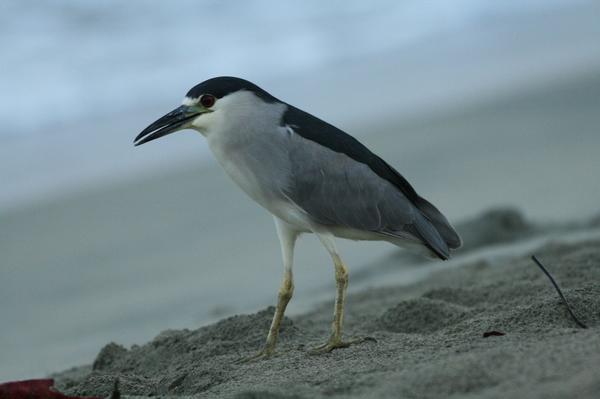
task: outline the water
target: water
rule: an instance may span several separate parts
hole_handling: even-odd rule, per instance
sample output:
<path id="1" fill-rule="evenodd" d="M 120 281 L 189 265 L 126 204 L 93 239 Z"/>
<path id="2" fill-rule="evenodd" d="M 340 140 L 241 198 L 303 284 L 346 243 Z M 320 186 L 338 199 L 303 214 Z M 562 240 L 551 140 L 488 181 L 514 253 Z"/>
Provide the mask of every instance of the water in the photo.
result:
<path id="1" fill-rule="evenodd" d="M 487 2 L 474 0 L 422 2 L 418 1 L 342 2 L 290 2 L 258 1 L 254 2 L 182 1 L 152 3 L 113 0 L 95 3 L 64 1 L 5 1 L 0 6 L 0 47 L 3 53 L 0 68 L 0 182 L 0 209 L 60 196 L 77 189 L 138 175 L 143 169 L 153 171 L 192 159 L 203 159 L 206 153 L 190 140 L 177 139 L 159 149 L 146 149 L 156 161 L 142 165 L 130 149 L 131 138 L 151 120 L 175 106 L 190 86 L 215 75 L 238 75 L 256 81 L 277 95 L 343 126 L 364 125 L 375 118 L 413 112 L 480 96 L 483 89 L 498 90 L 599 63 L 596 39 L 600 33 L 596 19 L 598 4 L 592 1 L 528 1 Z M 362 103 L 340 100 L 356 97 L 373 99 Z"/>
<path id="2" fill-rule="evenodd" d="M 4 2 L 0 22 L 2 28 L 1 45 L 5 50 L 3 57 L 3 100 L 0 115 L 5 124 L 1 135 L 10 137 L 26 131 L 42 134 L 39 128 L 112 115 L 115 111 L 160 103 L 160 95 L 178 100 L 184 89 L 201 78 L 220 74 L 243 75 L 262 79 L 273 76 L 293 74 L 350 57 L 362 57 L 418 40 L 424 36 L 465 24 L 491 7 L 467 1 L 440 9 L 415 2 L 404 4 L 392 1 L 381 2 L 377 7 L 363 3 L 350 4 L 339 2 L 303 2 L 299 3 L 264 1 L 239 3 L 183 1 L 152 4 L 138 1 L 122 2 L 113 0 L 99 3 L 83 3 L 64 1 L 33 3 L 26 1 Z"/>

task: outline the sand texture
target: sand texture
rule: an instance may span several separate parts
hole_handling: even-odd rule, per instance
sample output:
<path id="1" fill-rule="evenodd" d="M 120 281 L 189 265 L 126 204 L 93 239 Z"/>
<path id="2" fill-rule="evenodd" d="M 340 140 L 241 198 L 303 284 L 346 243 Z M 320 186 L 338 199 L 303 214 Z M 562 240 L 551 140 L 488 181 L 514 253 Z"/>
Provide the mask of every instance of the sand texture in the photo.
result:
<path id="1" fill-rule="evenodd" d="M 278 355 L 270 359 L 241 364 L 238 360 L 260 350 L 274 309 L 268 308 L 253 314 L 234 316 L 195 330 L 164 331 L 149 343 L 128 348 L 112 343 L 103 348 L 91 366 L 71 370 L 58 375 L 59 385 L 69 394 L 110 395 L 115 379 L 119 379 L 124 397 L 304 398 L 338 397 L 349 398 L 448 398 L 459 397 L 488 398 L 600 398 L 600 240 L 584 239 L 568 243 L 548 242 L 535 251 L 563 288 L 564 294 L 588 329 L 578 328 L 546 278 L 527 256 L 522 255 L 494 261 L 478 260 L 441 268 L 423 281 L 410 285 L 367 289 L 349 296 L 345 324 L 347 337 L 373 337 L 370 341 L 323 355 L 309 355 L 308 349 L 325 341 L 328 333 L 332 303 L 323 303 L 311 311 L 285 320 L 281 331 Z M 484 332 L 498 331 L 504 335 L 484 338 Z"/>

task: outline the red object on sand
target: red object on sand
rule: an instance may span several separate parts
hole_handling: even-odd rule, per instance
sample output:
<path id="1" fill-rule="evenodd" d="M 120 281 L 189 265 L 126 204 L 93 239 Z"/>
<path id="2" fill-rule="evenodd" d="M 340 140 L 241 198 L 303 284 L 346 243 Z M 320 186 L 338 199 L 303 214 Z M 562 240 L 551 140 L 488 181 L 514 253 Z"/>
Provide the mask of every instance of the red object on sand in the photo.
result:
<path id="1" fill-rule="evenodd" d="M 53 389 L 54 379 L 36 379 L 34 380 L 29 380 L 4 383 L 0 384 L 0 399 L 100 399 L 102 398 L 84 397 L 79 397 L 67 396 Z"/>

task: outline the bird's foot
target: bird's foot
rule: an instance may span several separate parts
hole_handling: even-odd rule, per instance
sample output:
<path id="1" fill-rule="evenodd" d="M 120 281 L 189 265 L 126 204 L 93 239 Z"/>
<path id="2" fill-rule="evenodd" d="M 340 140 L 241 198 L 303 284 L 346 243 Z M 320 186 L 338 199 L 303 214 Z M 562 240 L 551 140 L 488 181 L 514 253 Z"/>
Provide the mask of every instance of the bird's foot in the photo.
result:
<path id="1" fill-rule="evenodd" d="M 237 361 L 237 363 L 250 363 L 255 362 L 273 357 L 275 353 L 273 349 L 265 348 L 264 349 L 260 351 L 256 354 L 249 357 L 242 358 Z"/>
<path id="2" fill-rule="evenodd" d="M 310 350 L 308 354 L 315 355 L 331 352 L 336 349 L 345 348 L 349 347 L 349 346 L 366 342 L 378 342 L 372 337 L 365 337 L 346 341 L 341 340 L 341 338 L 332 338 L 326 343 L 318 346 Z"/>
<path id="3" fill-rule="evenodd" d="M 291 351 L 291 349 L 282 349 L 275 352 L 275 344 L 271 345 L 273 346 L 267 344 L 263 349 L 256 354 L 252 356 L 244 358 L 239 359 L 236 363 L 240 364 L 241 363 L 249 363 L 267 359 L 271 358 L 287 353 Z"/>

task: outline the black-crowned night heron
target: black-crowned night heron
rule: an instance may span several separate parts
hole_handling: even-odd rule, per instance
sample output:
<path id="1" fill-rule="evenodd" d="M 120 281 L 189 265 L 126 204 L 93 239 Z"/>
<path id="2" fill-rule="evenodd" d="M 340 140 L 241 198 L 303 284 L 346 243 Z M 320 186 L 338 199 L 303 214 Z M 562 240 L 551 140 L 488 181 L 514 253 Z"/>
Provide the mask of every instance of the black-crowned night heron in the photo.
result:
<path id="1" fill-rule="evenodd" d="M 279 100 L 249 81 L 232 77 L 217 77 L 198 84 L 187 93 L 182 105 L 150 125 L 135 138 L 135 146 L 183 129 L 195 129 L 205 137 L 214 156 L 227 173 L 250 197 L 273 215 L 282 250 L 284 274 L 273 319 L 264 348 L 256 357 L 266 357 L 273 354 L 283 314 L 294 290 L 292 269 L 295 241 L 301 233 L 314 233 L 330 254 L 335 268 L 336 291 L 332 331 L 328 342 L 314 350 L 325 352 L 351 344 L 342 340 L 342 326 L 345 294 L 348 283 L 348 272 L 336 248 L 335 237 L 357 240 L 384 240 L 401 247 L 408 247 L 445 260 L 450 256 L 450 251 L 461 246 L 461 239 L 442 213 L 420 196 L 400 173 L 350 135 L 310 114 Z"/>

